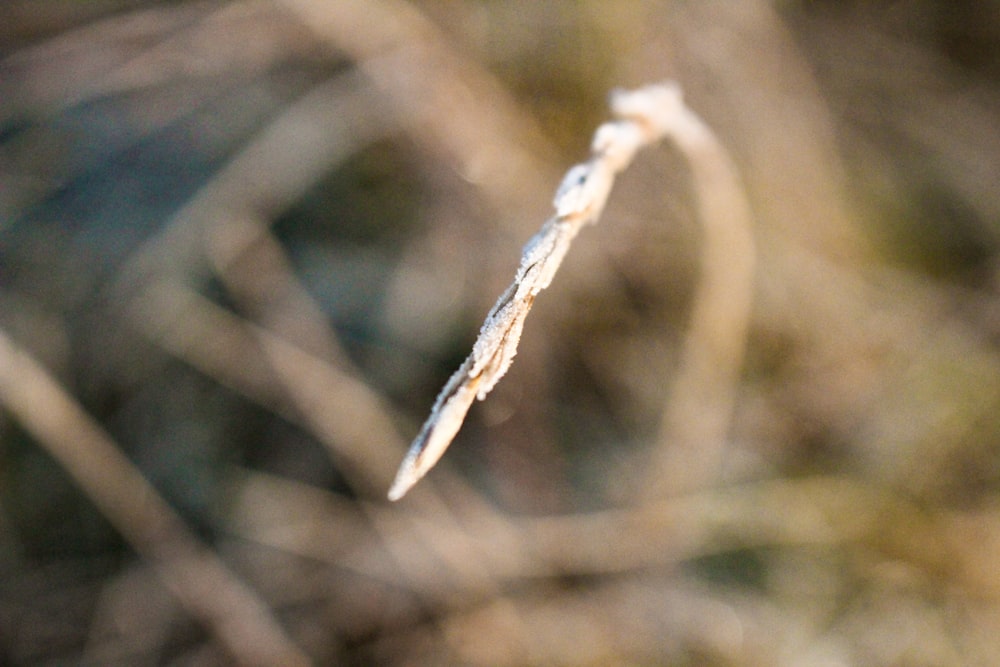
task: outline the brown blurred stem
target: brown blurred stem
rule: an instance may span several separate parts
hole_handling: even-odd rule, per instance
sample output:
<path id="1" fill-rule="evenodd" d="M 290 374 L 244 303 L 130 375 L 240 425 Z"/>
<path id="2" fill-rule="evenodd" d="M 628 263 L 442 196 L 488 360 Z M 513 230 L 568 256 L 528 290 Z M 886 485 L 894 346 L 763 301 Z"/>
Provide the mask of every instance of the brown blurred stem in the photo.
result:
<path id="1" fill-rule="evenodd" d="M 700 264 L 701 276 L 695 291 L 690 323 L 684 341 L 679 368 L 669 392 L 663 415 L 658 445 L 646 474 L 645 492 L 651 497 L 697 489 L 716 477 L 722 467 L 740 372 L 742 367 L 753 300 L 756 256 L 752 212 L 736 167 L 725 149 L 708 126 L 692 113 L 690 130 L 670 136 L 684 154 L 689 164 L 702 232 Z"/>
<path id="2" fill-rule="evenodd" d="M 215 553 L 199 542 L 175 512 L 124 455 L 108 435 L 34 358 L 0 331 L 0 401 L 45 450 L 64 468 L 85 494 L 140 555 L 153 563 L 163 582 L 187 610 L 206 625 L 235 660 L 242 665 L 309 665 L 310 660 L 288 637 L 264 603 L 228 569 Z"/>

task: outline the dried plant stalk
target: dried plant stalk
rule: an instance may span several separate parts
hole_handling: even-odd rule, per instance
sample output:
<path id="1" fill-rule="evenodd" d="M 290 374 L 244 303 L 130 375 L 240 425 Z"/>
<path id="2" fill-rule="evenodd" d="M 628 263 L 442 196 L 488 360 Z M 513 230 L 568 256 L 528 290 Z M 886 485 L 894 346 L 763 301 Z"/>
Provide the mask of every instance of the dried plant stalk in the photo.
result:
<path id="1" fill-rule="evenodd" d="M 66 471 L 136 551 L 152 564 L 162 581 L 186 609 L 210 628 L 238 665 L 311 665 L 309 657 L 291 640 L 264 601 L 234 573 L 215 552 L 205 547 L 152 485 L 128 459 L 112 439 L 38 361 L 0 330 L 0 405 L 9 411 Z"/>
<path id="2" fill-rule="evenodd" d="M 675 83 L 667 82 L 629 91 L 616 91 L 610 100 L 615 120 L 602 124 L 596 131 L 591 147 L 592 155 L 589 160 L 570 169 L 557 190 L 554 200 L 555 214 L 526 245 L 513 283 L 499 299 L 487 316 L 471 354 L 446 384 L 433 405 L 430 415 L 405 457 L 388 494 L 389 500 L 398 500 L 435 465 L 457 433 L 474 399 L 484 399 L 508 369 L 515 355 L 524 322 L 537 294 L 549 285 L 576 235 L 585 224 L 596 222 L 604 208 L 616 175 L 630 164 L 638 150 L 670 135 L 680 141 L 703 135 L 706 130 L 700 119 L 684 106 L 680 89 Z"/>

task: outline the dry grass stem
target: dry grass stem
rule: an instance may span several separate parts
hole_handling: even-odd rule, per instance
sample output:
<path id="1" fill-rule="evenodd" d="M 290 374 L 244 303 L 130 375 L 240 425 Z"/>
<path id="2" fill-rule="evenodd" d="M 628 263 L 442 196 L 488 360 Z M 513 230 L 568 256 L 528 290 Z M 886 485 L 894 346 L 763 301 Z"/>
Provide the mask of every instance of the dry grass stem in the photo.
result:
<path id="1" fill-rule="evenodd" d="M 596 222 L 604 208 L 616 175 L 630 164 L 638 150 L 669 136 L 682 144 L 699 144 L 707 131 L 704 125 L 683 103 L 679 87 L 671 82 L 628 91 L 618 91 L 612 96 L 611 107 L 616 119 L 599 126 L 591 145 L 592 158 L 568 171 L 557 191 L 553 203 L 557 212 L 526 245 L 513 283 L 499 299 L 487 316 L 471 354 L 444 387 L 432 408 L 430 416 L 404 458 L 388 496 L 390 500 L 398 500 L 436 464 L 457 433 L 474 399 L 483 400 L 508 369 L 515 355 L 525 320 L 537 294 L 550 284 L 573 240 L 584 225 Z"/>
<path id="2" fill-rule="evenodd" d="M 0 370 L 0 664 L 184 665 L 889 664 L 992 665 L 1000 651 L 1000 239 L 991 223 L 1000 209 L 996 27 L 972 11 L 934 23 L 931 0 L 880 11 L 864 3 L 748 2 L 460 3 L 389 0 L 183 0 L 176 2 L 13 0 L 0 6 Z M 487 492 L 443 454 L 469 414 L 486 442 L 483 464 L 497 473 Z M 402 428 L 418 389 L 432 382 L 427 425 Z M 605 109 L 609 81 L 664 83 L 619 95 Z M 469 311 L 483 328 L 478 343 L 459 340 Z M 517 378 L 496 387 L 517 354 Z"/>
<path id="3" fill-rule="evenodd" d="M 354 375 L 347 362 L 318 356 L 260 325 L 246 321 L 187 288 L 163 282 L 147 290 L 144 299 L 135 303 L 134 320 L 154 342 L 192 367 L 310 431 L 324 446 L 360 497 L 373 497 L 382 481 L 391 473 L 392 457 L 404 444 L 395 428 L 383 398 Z M 372 526 L 372 539 L 392 551 L 383 566 L 404 573 L 401 583 L 425 596 L 430 593 L 421 585 L 421 569 L 410 564 L 409 548 L 421 553 L 440 551 L 442 529 L 453 537 L 446 543 L 471 557 L 442 563 L 445 571 L 457 576 L 456 589 L 475 590 L 494 597 L 500 594 L 479 544 L 464 535 L 454 516 L 434 492 L 426 492 L 411 509 L 435 518 L 435 529 L 428 535 L 414 535 L 414 541 L 400 546 L 396 536 L 402 532 L 398 515 L 376 513 L 376 505 L 362 504 L 358 519 Z M 452 479 L 448 495 L 468 509 L 482 505 L 472 490 Z M 363 540 L 346 540 L 342 525 L 337 532 L 336 546 L 324 541 L 319 549 L 331 555 L 341 553 L 346 544 L 356 548 Z M 282 523 L 283 534 L 308 520 L 303 515 Z M 506 521 L 492 514 L 488 522 L 503 533 Z M 313 527 L 309 541 L 318 544 L 323 531 Z"/>
<path id="4" fill-rule="evenodd" d="M 116 297 L 130 302 L 129 295 L 141 295 L 141 289 L 164 277 L 204 275 L 207 263 L 203 260 L 215 250 L 205 244 L 219 244 L 218 235 L 226 230 L 230 220 L 258 216 L 267 217 L 291 204 L 328 169 L 375 140 L 400 127 L 394 118 L 378 110 L 378 98 L 357 75 L 346 74 L 334 77 L 316 86 L 289 106 L 281 115 L 264 128 L 168 220 L 162 229 L 137 249 L 120 272 L 120 277 L 114 285 Z"/>
<path id="5" fill-rule="evenodd" d="M 488 70 L 453 47 L 453 41 L 411 3 L 394 0 L 372 0 L 362 3 L 338 0 L 280 0 L 279 4 L 337 52 L 345 54 L 383 98 L 381 103 L 413 130 L 412 138 L 453 165 L 497 210 L 508 213 L 497 222 L 514 226 L 512 233 L 521 232 L 520 202 L 540 203 L 548 195 L 537 186 L 555 169 L 538 158 L 553 151 L 544 149 L 550 142 L 510 93 Z"/>
<path id="6" fill-rule="evenodd" d="M 690 321 L 685 336 L 681 360 L 664 409 L 658 446 L 646 476 L 644 492 L 653 497 L 695 489 L 710 482 L 721 470 L 739 377 L 742 367 L 753 304 L 756 252 L 751 208 L 735 164 L 709 127 L 695 118 L 691 118 L 692 130 L 674 139 L 689 164 L 702 236 L 699 263 L 701 274 L 695 290 Z"/>
<path id="7" fill-rule="evenodd" d="M 307 665 L 311 662 L 288 637 L 265 604 L 227 568 L 214 552 L 202 545 L 177 514 L 99 426 L 83 410 L 32 357 L 0 331 L 0 401 L 69 474 L 136 551 L 154 564 L 163 583 L 193 615 L 204 622 L 239 664 L 251 665 Z"/>

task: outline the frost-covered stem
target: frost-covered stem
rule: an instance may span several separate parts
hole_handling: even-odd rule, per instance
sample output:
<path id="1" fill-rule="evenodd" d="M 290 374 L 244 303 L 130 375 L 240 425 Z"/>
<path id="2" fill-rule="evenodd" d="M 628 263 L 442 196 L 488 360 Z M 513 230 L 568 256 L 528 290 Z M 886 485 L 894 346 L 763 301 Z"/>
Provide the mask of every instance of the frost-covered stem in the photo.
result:
<path id="1" fill-rule="evenodd" d="M 668 136 L 682 136 L 703 131 L 704 126 L 683 104 L 681 92 L 676 84 L 670 82 L 628 91 L 617 91 L 612 95 L 611 108 L 616 119 L 603 124 L 596 131 L 591 147 L 590 160 L 569 169 L 554 197 L 555 213 L 526 245 L 513 283 L 498 300 L 487 316 L 471 354 L 446 384 L 436 401 L 426 422 L 404 458 L 388 496 L 390 500 L 398 500 L 434 466 L 457 433 L 474 398 L 482 400 L 508 370 L 515 354 L 525 319 L 537 294 L 550 284 L 572 241 L 583 226 L 597 221 L 606 203 L 616 175 L 630 164 L 638 150 Z"/>

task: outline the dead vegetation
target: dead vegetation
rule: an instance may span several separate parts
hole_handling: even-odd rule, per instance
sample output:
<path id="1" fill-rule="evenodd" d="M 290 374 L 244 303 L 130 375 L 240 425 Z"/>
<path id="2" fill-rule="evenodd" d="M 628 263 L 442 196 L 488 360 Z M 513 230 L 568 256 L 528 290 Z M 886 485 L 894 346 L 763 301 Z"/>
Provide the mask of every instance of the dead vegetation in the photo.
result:
<path id="1" fill-rule="evenodd" d="M 17 0 L 0 8 L 0 662 L 7 664 L 433 664 L 988 665 L 998 652 L 1000 615 L 1000 268 L 1000 70 L 996 13 L 975 3 L 699 2 L 346 3 L 329 0 L 75 3 Z M 395 470 L 441 386 L 468 352 L 484 316 L 509 283 L 522 247 L 548 217 L 561 173 L 586 157 L 593 129 L 607 117 L 607 91 L 673 78 L 727 151 L 749 198 L 756 260 L 752 285 L 734 284 L 733 240 L 713 239 L 703 206 L 721 191 L 691 154 L 668 143 L 641 153 L 616 183 L 598 226 L 583 228 L 550 287 L 534 300 L 514 365 L 486 402 L 476 403 L 448 455 L 401 503 L 384 501 Z M 740 287 L 754 298 L 747 322 L 740 312 Z M 739 213 L 724 197 L 714 201 L 716 214 Z"/>

